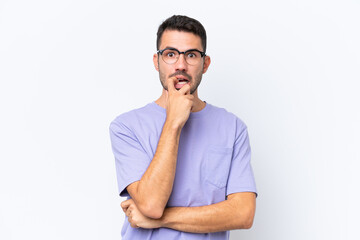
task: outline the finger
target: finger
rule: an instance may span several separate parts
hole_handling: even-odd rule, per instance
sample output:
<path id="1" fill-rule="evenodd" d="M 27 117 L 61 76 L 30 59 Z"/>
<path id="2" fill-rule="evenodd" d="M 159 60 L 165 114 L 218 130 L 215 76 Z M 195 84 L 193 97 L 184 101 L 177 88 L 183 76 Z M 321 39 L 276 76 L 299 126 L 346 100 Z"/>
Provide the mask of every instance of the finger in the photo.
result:
<path id="1" fill-rule="evenodd" d="M 182 95 L 186 95 L 190 94 L 190 84 L 187 83 L 183 85 L 179 91 L 179 93 L 184 94 Z"/>
<path id="2" fill-rule="evenodd" d="M 121 207 L 123 208 L 127 208 L 131 203 L 131 199 L 127 199 L 129 200 L 126 200 L 122 202 L 121 203 Z"/>
<path id="3" fill-rule="evenodd" d="M 171 92 L 176 91 L 175 84 L 177 83 L 177 79 L 176 77 L 172 77 L 167 80 L 168 91 Z"/>
<path id="4" fill-rule="evenodd" d="M 128 208 L 122 208 L 123 212 L 125 213 L 126 212 Z"/>
<path id="5" fill-rule="evenodd" d="M 131 212 L 130 208 L 128 208 L 125 213 L 126 215 L 126 216 L 130 217 L 131 216 Z"/>
<path id="6" fill-rule="evenodd" d="M 168 103 L 169 95 L 168 97 L 169 94 L 167 90 L 165 90 L 165 108 L 168 109 Z"/>
<path id="7" fill-rule="evenodd" d="M 139 228 L 137 225 L 132 223 L 131 226 L 131 227 L 135 228 Z"/>
<path id="8" fill-rule="evenodd" d="M 121 206 L 123 211 L 126 212 L 129 207 L 130 207 L 131 201 L 129 200 L 127 200 L 123 202 L 122 201 Z"/>

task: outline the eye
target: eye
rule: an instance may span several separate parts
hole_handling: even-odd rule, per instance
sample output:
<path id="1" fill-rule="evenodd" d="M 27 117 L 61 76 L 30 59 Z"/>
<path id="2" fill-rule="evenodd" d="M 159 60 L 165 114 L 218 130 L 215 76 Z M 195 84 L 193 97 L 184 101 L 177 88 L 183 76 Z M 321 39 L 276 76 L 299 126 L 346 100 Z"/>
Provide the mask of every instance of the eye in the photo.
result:
<path id="1" fill-rule="evenodd" d="M 198 57 L 198 53 L 196 52 L 188 52 L 187 55 L 188 58 L 194 58 Z"/>
<path id="2" fill-rule="evenodd" d="M 165 54 L 166 57 L 170 58 L 174 58 L 176 56 L 175 52 L 171 51 L 166 51 Z"/>

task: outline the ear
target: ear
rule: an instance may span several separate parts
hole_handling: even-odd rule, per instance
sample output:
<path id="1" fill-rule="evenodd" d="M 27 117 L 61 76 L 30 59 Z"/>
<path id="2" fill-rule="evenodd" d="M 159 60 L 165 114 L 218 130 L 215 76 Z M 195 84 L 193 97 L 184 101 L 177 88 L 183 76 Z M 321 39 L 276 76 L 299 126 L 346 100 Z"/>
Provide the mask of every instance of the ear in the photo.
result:
<path id="1" fill-rule="evenodd" d="M 211 62 L 210 56 L 205 56 L 204 62 L 203 73 L 203 74 L 206 73 L 207 70 Z"/>
<path id="2" fill-rule="evenodd" d="M 159 71 L 158 60 L 158 54 L 155 53 L 153 56 L 153 62 L 156 70 Z"/>

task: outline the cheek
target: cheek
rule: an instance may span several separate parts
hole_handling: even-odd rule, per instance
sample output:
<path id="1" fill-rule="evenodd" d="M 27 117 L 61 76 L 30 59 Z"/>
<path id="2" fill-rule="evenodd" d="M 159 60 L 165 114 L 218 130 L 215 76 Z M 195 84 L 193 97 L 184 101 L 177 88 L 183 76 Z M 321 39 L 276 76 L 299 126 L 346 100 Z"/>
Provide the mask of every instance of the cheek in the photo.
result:
<path id="1" fill-rule="evenodd" d="M 169 69 L 169 67 L 163 64 L 159 64 L 158 66 L 159 66 L 158 68 L 161 75 L 167 76 L 170 75 L 171 71 L 171 69 Z"/>
<path id="2" fill-rule="evenodd" d="M 198 76 L 203 74 L 203 71 L 204 69 L 202 65 L 200 68 L 199 66 L 198 70 L 197 68 L 195 73 L 196 77 L 198 77 Z"/>

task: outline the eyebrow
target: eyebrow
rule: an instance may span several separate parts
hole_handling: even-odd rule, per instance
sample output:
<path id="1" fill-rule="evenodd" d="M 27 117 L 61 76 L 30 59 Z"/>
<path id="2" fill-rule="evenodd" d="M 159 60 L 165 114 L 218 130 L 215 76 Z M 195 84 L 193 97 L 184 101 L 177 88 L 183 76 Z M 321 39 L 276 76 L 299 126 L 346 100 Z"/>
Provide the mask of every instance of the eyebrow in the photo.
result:
<path id="1" fill-rule="evenodd" d="M 195 48 L 193 48 L 191 49 L 186 50 L 183 52 L 190 51 L 194 51 L 194 50 L 202 52 L 204 52 L 200 50 Z M 176 48 L 171 46 L 167 46 L 164 48 L 163 49 L 169 48 L 167 49 L 175 49 L 179 51 L 181 51 Z"/>

